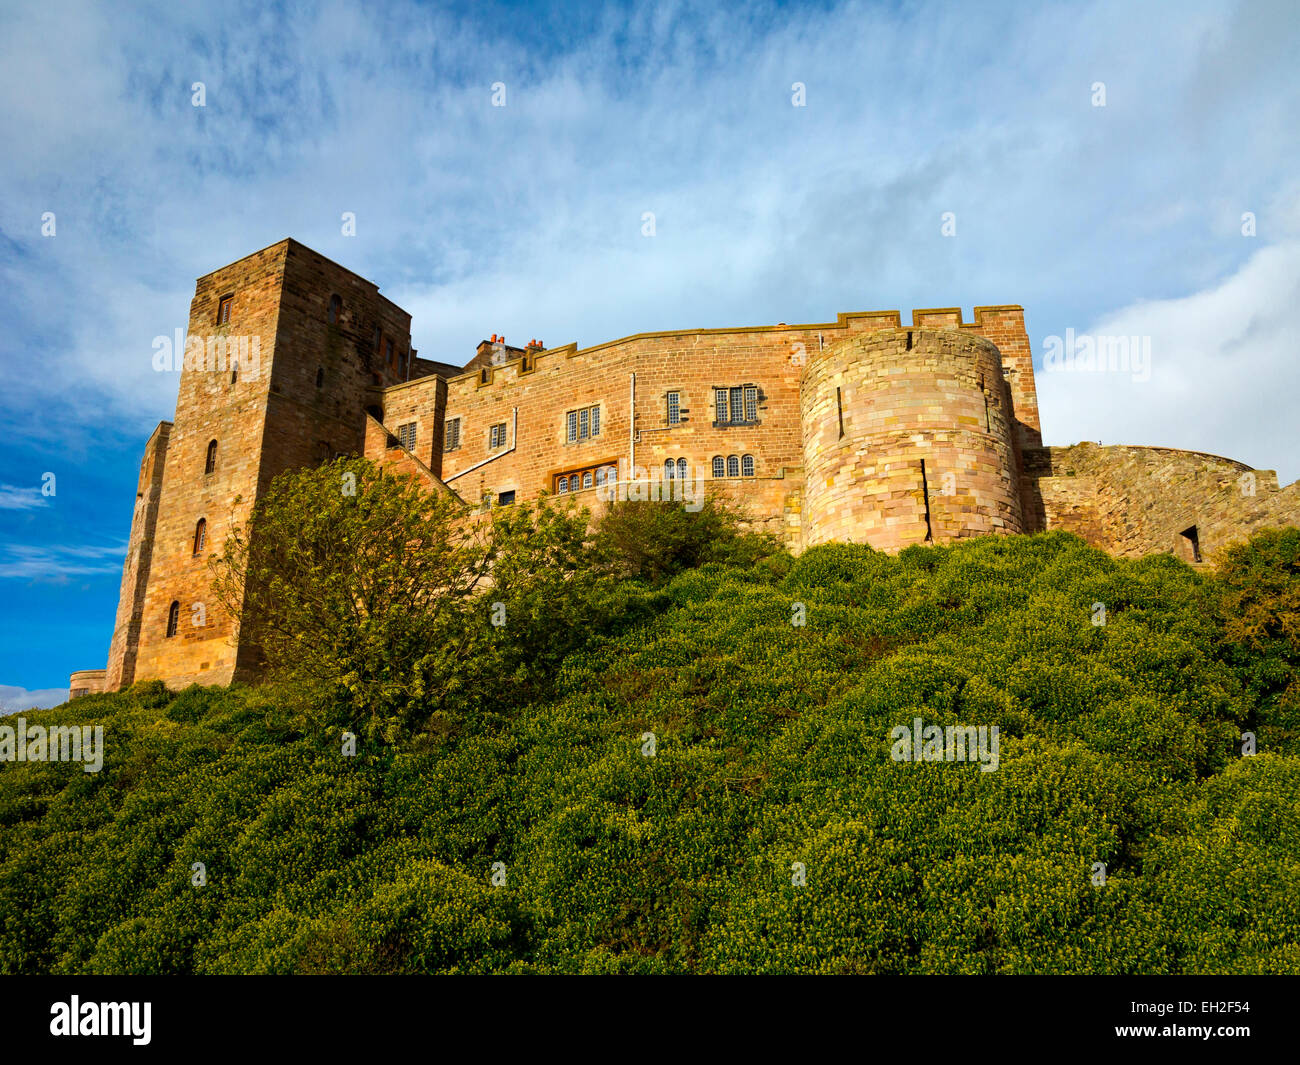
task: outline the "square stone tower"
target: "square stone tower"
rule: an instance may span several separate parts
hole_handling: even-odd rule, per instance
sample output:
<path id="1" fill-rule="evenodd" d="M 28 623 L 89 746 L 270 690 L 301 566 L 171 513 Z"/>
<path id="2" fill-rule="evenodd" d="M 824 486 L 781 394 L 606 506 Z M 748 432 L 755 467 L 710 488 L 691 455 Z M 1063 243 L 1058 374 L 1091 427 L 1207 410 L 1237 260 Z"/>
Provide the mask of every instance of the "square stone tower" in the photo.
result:
<path id="1" fill-rule="evenodd" d="M 367 281 L 289 238 L 198 279 L 192 305 L 175 417 L 169 430 L 151 438 L 142 474 L 105 686 L 113 690 L 143 679 L 162 678 L 175 688 L 191 683 L 222 684 L 249 676 L 256 667 L 252 649 L 239 641 L 239 618 L 227 615 L 211 596 L 208 559 L 219 550 L 233 523 L 244 521 L 273 478 L 285 470 L 363 451 L 367 408 L 378 412 L 379 389 L 405 381 L 411 372 L 410 317 Z"/>

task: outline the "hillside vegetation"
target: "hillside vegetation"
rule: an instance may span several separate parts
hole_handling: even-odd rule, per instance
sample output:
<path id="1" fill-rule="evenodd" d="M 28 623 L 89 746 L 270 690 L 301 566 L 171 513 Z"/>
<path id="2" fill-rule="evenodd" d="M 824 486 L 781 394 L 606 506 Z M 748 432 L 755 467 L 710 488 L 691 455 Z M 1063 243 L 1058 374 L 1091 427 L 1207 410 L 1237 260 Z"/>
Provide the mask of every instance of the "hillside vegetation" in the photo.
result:
<path id="1" fill-rule="evenodd" d="M 583 612 L 556 585 L 516 587 L 534 635 L 547 629 L 548 601 L 569 635 L 543 670 L 508 656 L 486 628 L 469 642 L 493 668 L 467 667 L 465 684 L 440 667 L 438 691 L 322 715 L 318 701 L 341 692 L 295 675 L 261 687 L 167 689 L 155 682 L 26 716 L 31 722 L 103 724 L 108 753 L 97 775 L 74 764 L 0 763 L 0 971 L 11 973 L 464 972 L 1177 973 L 1300 972 L 1300 633 L 1300 532 L 1263 533 L 1208 577 L 1167 556 L 1117 561 L 1065 534 L 983 539 L 886 556 L 861 546 L 820 546 L 795 559 L 709 527 L 716 562 L 679 527 L 680 556 L 627 567 L 638 528 L 680 519 L 647 509 L 610 522 L 584 565 L 598 575 L 578 586 Z M 925 723 L 998 726 L 999 766 L 892 760 L 890 731 L 921 716 Z M 345 757 L 340 736 L 348 722 L 378 721 Z M 1242 756 L 1243 731 L 1256 734 L 1258 754 Z M 599 562 L 613 541 L 623 568 Z"/>

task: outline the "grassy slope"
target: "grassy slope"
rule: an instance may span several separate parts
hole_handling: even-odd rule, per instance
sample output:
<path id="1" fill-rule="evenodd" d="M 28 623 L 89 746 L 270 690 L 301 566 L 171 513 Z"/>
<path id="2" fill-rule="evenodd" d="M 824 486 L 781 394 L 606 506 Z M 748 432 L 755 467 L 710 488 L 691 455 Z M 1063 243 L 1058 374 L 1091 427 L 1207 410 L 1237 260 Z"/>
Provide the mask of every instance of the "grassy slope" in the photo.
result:
<path id="1" fill-rule="evenodd" d="M 691 570 L 643 597 L 641 618 L 568 660 L 551 698 L 500 721 L 451 720 L 438 738 L 342 759 L 337 743 L 287 730 L 271 689 L 192 689 L 173 696 L 152 685 L 26 716 L 43 723 L 102 722 L 109 738 L 106 765 L 97 776 L 63 764 L 0 765 L 0 972 L 459 971 L 1300 972 L 1300 748 L 1292 734 L 1260 720 L 1217 651 L 1219 635 L 1197 574 L 1168 557 L 1118 562 L 1061 533 L 906 551 L 896 559 L 846 546 L 810 551 L 792 567 Z M 1000 726 L 1001 768 L 891 762 L 889 729 L 920 715 L 928 723 Z M 1257 730 L 1261 754 L 1240 758 L 1240 731 Z M 657 756 L 642 756 L 642 733 L 656 733 Z M 207 886 L 191 886 L 192 863 L 205 863 Z M 1093 862 L 1107 864 L 1105 887 L 1090 884 Z M 1092 603 L 1106 603 L 1107 625 L 1091 624 Z M 807 885 L 792 887 L 792 862 L 804 863 Z M 504 862 L 506 885 L 491 885 L 492 863 Z M 791 625 L 793 603 L 806 605 L 806 626 Z"/>

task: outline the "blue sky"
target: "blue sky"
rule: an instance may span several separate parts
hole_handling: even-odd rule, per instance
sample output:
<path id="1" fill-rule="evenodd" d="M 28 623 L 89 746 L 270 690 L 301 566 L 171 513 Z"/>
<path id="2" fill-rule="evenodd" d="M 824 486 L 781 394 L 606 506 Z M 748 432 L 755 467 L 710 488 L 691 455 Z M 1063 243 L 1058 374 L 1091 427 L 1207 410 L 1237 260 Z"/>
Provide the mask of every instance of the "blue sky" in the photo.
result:
<path id="1" fill-rule="evenodd" d="M 152 338 L 185 326 L 195 277 L 289 235 L 370 278 L 413 315 L 414 344 L 426 358 L 463 363 L 486 335 L 586 345 L 644 330 L 831 320 L 838 311 L 1022 303 L 1038 360 L 1047 337 L 1089 333 L 1151 337 L 1150 375 L 1039 373 L 1045 440 L 1167 445 L 1229 455 L 1294 481 L 1300 323 L 1299 21 L 1291 3 L 835 4 L 430 5 L 426 4 L 64 4 L 0 4 L 0 272 L 0 708 L 58 701 L 70 670 L 105 664 L 142 446 L 157 422 L 173 415 L 177 378 L 152 370 Z M 356 213 L 356 236 L 341 234 L 342 213 Z M 205 83 L 205 107 L 192 106 L 192 83 Z M 495 82 L 505 83 L 505 107 L 491 106 Z M 644 212 L 655 213 L 655 236 L 642 236 Z M 806 106 L 792 106 L 794 83 L 805 85 Z M 55 213 L 55 235 L 42 236 L 44 213 Z"/>

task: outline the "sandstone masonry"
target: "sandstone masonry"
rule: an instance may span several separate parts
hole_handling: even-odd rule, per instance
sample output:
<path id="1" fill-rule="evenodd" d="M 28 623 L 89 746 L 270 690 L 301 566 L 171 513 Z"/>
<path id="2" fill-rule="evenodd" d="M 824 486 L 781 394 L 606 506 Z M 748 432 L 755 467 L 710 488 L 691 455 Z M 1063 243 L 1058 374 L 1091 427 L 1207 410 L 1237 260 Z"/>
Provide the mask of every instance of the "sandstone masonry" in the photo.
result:
<path id="1" fill-rule="evenodd" d="M 906 326 L 897 311 L 841 313 L 834 322 L 640 334 L 590 347 L 509 346 L 494 334 L 463 366 L 421 359 L 410 345 L 410 317 L 368 282 L 293 240 L 285 240 L 197 280 L 175 418 L 159 425 L 145 447 L 107 670 L 74 673 L 73 695 L 159 678 L 174 686 L 253 678 L 258 671 L 257 651 L 240 640 L 240 618 L 225 615 L 209 594 L 208 561 L 233 523 L 244 520 L 276 474 L 354 453 L 401 469 L 477 508 L 500 506 L 549 494 L 573 494 L 599 515 L 611 490 L 630 495 L 699 482 L 738 503 L 752 525 L 779 536 L 793 552 L 827 541 L 858 542 L 891 552 L 916 543 L 1064 528 L 1119 556 L 1171 551 L 1195 564 L 1262 526 L 1300 523 L 1300 482 L 1280 489 L 1275 474 L 1214 456 L 1159 447 L 1042 447 L 1031 349 L 1021 306 L 977 307 L 969 323 L 957 308 L 916 310 Z"/>

